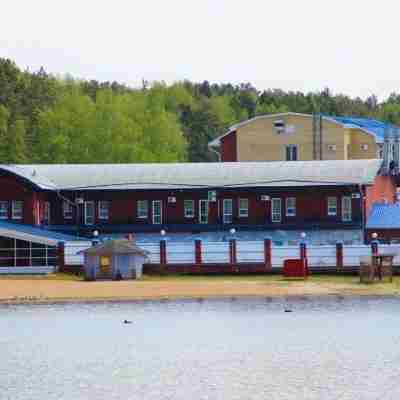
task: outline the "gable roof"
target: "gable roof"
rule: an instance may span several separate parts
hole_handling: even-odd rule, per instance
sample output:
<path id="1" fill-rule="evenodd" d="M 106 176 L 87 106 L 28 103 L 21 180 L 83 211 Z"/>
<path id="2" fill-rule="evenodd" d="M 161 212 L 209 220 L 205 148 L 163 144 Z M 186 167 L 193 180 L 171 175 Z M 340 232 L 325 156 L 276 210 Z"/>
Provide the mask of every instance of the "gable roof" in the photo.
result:
<path id="1" fill-rule="evenodd" d="M 0 166 L 0 170 L 6 168 L 8 172 L 31 178 L 40 189 L 47 190 L 130 190 L 218 188 L 253 187 L 283 187 L 306 186 L 337 185 L 371 184 L 381 167 L 382 160 L 376 159 L 365 160 L 293 161 L 271 162 L 177 163 L 161 164 L 76 164 L 32 165 Z"/>
<path id="2" fill-rule="evenodd" d="M 360 129 L 369 134 L 373 135 L 378 144 L 383 142 L 385 129 L 393 130 L 399 128 L 393 125 L 378 120 L 366 118 L 346 117 L 323 115 L 323 119 L 327 121 L 342 125 L 344 128 L 351 129 Z M 212 147 L 216 147 L 220 145 L 220 141 L 222 138 L 235 131 L 242 126 L 246 125 L 260 119 L 271 118 L 278 118 L 286 116 L 300 116 L 312 118 L 312 114 L 288 112 L 284 113 L 261 115 L 238 123 L 231 126 L 228 131 L 209 142 L 208 145 Z"/>
<path id="3" fill-rule="evenodd" d="M 366 229 L 400 229 L 400 203 L 391 204 L 385 203 L 375 203 L 372 208 L 366 224 Z"/>

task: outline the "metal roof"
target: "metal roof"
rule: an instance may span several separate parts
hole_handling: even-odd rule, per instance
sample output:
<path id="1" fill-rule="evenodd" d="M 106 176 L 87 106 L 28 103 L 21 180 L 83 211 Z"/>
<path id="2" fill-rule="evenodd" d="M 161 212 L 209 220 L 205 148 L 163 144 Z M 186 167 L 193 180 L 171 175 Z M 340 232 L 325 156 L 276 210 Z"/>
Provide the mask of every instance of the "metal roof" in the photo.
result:
<path id="1" fill-rule="evenodd" d="M 107 240 L 87 249 L 81 251 L 77 254 L 98 255 L 98 256 L 102 255 L 127 254 L 137 254 L 145 256 L 149 254 L 148 252 L 132 242 L 127 239 L 113 239 L 111 240 Z"/>
<path id="2" fill-rule="evenodd" d="M 205 163 L 133 164 L 72 164 L 0 166 L 8 171 L 29 179 L 42 189 L 65 190 L 94 190 L 104 189 L 121 190 L 213 188 L 260 187 L 285 187 L 339 185 L 371 184 L 379 171 L 382 161 L 378 159 L 369 160 L 345 160 L 309 161 Z"/>
<path id="3" fill-rule="evenodd" d="M 375 203 L 373 206 L 369 216 L 367 220 L 366 229 L 400 229 L 400 203 L 391 204 L 383 203 Z"/>
<path id="4" fill-rule="evenodd" d="M 374 136 L 376 141 L 379 143 L 383 142 L 385 129 L 389 129 L 389 132 L 400 128 L 393 125 L 378 120 L 366 118 L 346 117 L 323 115 L 324 119 L 341 125 L 346 128 L 351 129 L 360 129 Z M 220 146 L 220 139 L 233 132 L 242 126 L 257 120 L 267 118 L 278 118 L 290 115 L 307 117 L 312 118 L 312 114 L 297 113 L 291 112 L 284 113 L 261 115 L 238 123 L 233 125 L 223 134 L 209 142 L 209 146 Z"/>
<path id="5" fill-rule="evenodd" d="M 56 246 L 59 242 L 76 241 L 83 240 L 87 241 L 87 238 L 81 238 L 76 236 L 63 234 L 32 226 L 33 225 L 20 224 L 12 223 L 8 222 L 0 221 L 0 236 L 2 236 L 19 240 L 22 240 L 30 242 L 43 244 L 51 246 Z"/>

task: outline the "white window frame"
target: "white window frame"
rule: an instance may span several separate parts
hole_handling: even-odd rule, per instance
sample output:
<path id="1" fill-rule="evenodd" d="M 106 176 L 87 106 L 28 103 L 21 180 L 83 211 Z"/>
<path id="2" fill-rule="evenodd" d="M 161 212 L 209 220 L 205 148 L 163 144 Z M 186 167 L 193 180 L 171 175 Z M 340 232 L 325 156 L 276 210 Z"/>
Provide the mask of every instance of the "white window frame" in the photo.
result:
<path id="1" fill-rule="evenodd" d="M 337 197 L 335 196 L 328 196 L 327 201 L 327 215 L 330 216 L 337 216 Z M 332 202 L 331 204 L 329 203 Z M 334 208 L 334 212 L 333 210 Z"/>
<path id="2" fill-rule="evenodd" d="M 162 224 L 162 219 L 163 215 L 162 210 L 162 201 L 160 200 L 153 200 L 152 203 L 152 222 L 153 224 L 158 225 Z M 159 213 L 156 213 L 155 211 L 158 206 L 159 210 Z"/>
<path id="3" fill-rule="evenodd" d="M 98 201 L 98 218 L 101 220 L 108 220 L 109 218 L 109 216 L 110 202 L 106 200 L 100 200 L 102 201 Z"/>
<path id="4" fill-rule="evenodd" d="M 187 218 L 194 218 L 195 214 L 194 205 L 194 200 L 184 200 L 184 217 Z"/>
<path id="5" fill-rule="evenodd" d="M 271 221 L 275 223 L 281 222 L 282 220 L 282 199 L 280 198 L 272 198 L 271 201 Z M 275 203 L 279 204 L 279 213 L 275 211 L 274 210 L 274 205 Z"/>
<path id="6" fill-rule="evenodd" d="M 95 221 L 95 202 L 93 201 L 85 201 L 84 204 L 84 224 L 87 225 L 94 225 Z M 91 206 L 93 211 L 92 221 L 88 220 L 88 216 L 87 209 L 88 211 L 88 206 Z"/>
<path id="7" fill-rule="evenodd" d="M 249 215 L 249 202 L 248 198 L 240 198 L 239 197 L 238 202 L 239 218 L 247 218 Z M 245 204 L 245 206 L 244 206 L 240 203 L 244 202 Z"/>
<path id="8" fill-rule="evenodd" d="M 3 220 L 7 220 L 9 215 L 9 202 L 7 201 L 0 201 L 0 219 Z"/>
<path id="9" fill-rule="evenodd" d="M 13 200 L 12 203 L 12 219 L 15 220 L 22 220 L 23 218 L 23 201 L 17 200 Z M 18 204 L 18 208 L 17 206 Z"/>
<path id="10" fill-rule="evenodd" d="M 209 210 L 209 201 L 206 199 L 202 199 L 200 200 L 199 201 L 199 216 L 198 214 L 200 224 L 208 224 Z M 208 213 L 204 214 L 202 212 L 202 204 L 206 204 L 205 205 L 207 212 Z"/>
<path id="11" fill-rule="evenodd" d="M 137 218 L 142 219 L 147 219 L 148 217 L 149 204 L 148 200 L 137 200 Z"/>
<path id="12" fill-rule="evenodd" d="M 66 219 L 72 219 L 73 215 L 73 207 L 71 203 L 66 201 L 63 201 L 63 218 Z"/>
<path id="13" fill-rule="evenodd" d="M 233 200 L 231 199 L 223 199 L 223 223 L 226 224 L 232 224 L 233 222 Z"/>
<path id="14" fill-rule="evenodd" d="M 288 145 L 285 145 L 285 157 L 286 161 L 298 161 L 299 159 L 299 146 L 297 145 L 292 144 Z M 296 159 L 293 159 L 293 151 L 294 147 L 296 150 Z M 289 160 L 287 156 L 288 152 L 288 148 L 289 150 Z"/>
<path id="15" fill-rule="evenodd" d="M 296 198 L 294 197 L 288 197 L 285 202 L 286 214 L 287 217 L 295 217 L 296 215 Z M 290 204 L 291 201 L 294 204 Z"/>
<path id="16" fill-rule="evenodd" d="M 342 208 L 341 212 L 342 216 L 342 221 L 344 222 L 348 222 L 352 221 L 352 200 L 351 196 L 343 196 L 342 199 Z M 345 208 L 346 202 L 349 207 L 348 206 L 348 210 L 345 210 L 346 206 Z"/>
<path id="17" fill-rule="evenodd" d="M 51 216 L 51 205 L 49 201 L 45 201 L 44 204 L 44 216 L 43 214 L 44 220 L 48 223 L 46 224 L 50 224 Z"/>

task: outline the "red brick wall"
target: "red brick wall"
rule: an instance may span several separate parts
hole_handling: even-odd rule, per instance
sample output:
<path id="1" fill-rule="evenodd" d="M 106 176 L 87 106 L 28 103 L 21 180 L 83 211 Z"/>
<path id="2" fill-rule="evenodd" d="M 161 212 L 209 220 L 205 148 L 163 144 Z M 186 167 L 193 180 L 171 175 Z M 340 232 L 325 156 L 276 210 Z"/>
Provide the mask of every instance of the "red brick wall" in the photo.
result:
<path id="1" fill-rule="evenodd" d="M 238 161 L 237 158 L 237 144 L 236 131 L 233 131 L 221 139 L 221 161 L 225 162 L 229 162 Z"/>
<path id="2" fill-rule="evenodd" d="M 389 203 L 394 203 L 396 198 L 396 185 L 394 180 L 392 176 L 377 176 L 374 181 L 374 183 L 366 188 L 365 193 L 365 215 L 367 219 L 371 210 L 372 205 L 377 202 L 381 202 L 386 201 Z"/>

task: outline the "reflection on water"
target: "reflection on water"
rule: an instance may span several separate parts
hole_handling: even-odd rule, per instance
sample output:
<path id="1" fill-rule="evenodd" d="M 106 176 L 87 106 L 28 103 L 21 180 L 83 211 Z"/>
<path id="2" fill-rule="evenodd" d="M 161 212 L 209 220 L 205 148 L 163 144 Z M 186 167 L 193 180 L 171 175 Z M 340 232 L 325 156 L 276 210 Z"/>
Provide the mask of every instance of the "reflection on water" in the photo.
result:
<path id="1" fill-rule="evenodd" d="M 266 298 L 253 299 L 206 300 L 88 304 L 0 306 L 0 400 L 49 400 L 143 399 L 147 400 L 248 399 L 329 399 L 400 399 L 400 300 L 391 298 L 321 299 L 298 298 L 281 300 Z M 133 324 L 123 324 L 124 319 L 132 320 Z M 292 313 L 285 313 L 284 309 L 292 309 Z"/>

